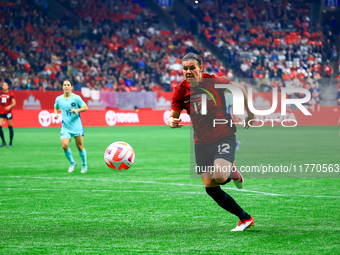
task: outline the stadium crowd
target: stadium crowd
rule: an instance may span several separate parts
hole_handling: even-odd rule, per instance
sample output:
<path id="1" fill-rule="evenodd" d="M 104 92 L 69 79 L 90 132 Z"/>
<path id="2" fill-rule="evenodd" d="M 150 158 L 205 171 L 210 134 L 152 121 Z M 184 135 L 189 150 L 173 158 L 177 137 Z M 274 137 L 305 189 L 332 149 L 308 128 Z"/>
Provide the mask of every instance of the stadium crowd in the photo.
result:
<path id="1" fill-rule="evenodd" d="M 69 13 L 59 20 L 51 20 L 47 14 L 48 3 L 43 0 L 41 7 L 34 5 L 28 0 L 23 0 L 18 2 L 6 1 L 0 3 L 1 40 L 0 67 L 1 77 L 15 90 L 31 89 L 36 90 L 61 90 L 62 80 L 71 79 L 77 91 L 84 87 L 92 89 L 124 92 L 145 90 L 160 91 L 171 91 L 183 78 L 180 62 L 181 57 L 190 51 L 203 56 L 206 70 L 232 79 L 236 76 L 253 79 L 259 91 L 269 91 L 272 87 L 299 86 L 318 88 L 318 80 L 323 76 L 330 76 L 333 70 L 328 63 L 322 63 L 322 55 L 326 55 L 328 59 L 338 58 L 338 52 L 330 29 L 325 37 L 320 26 L 312 27 L 309 22 L 307 4 L 300 1 L 288 4 L 283 3 L 263 1 L 265 8 L 261 8 L 247 1 L 206 1 L 196 5 L 188 5 L 191 11 L 203 17 L 201 31 L 211 43 L 215 45 L 230 64 L 227 68 L 199 43 L 190 33 L 179 27 L 172 33 L 161 29 L 157 16 L 150 11 L 143 1 L 133 0 L 126 1 L 120 0 L 59 0 L 61 4 L 80 17 L 88 25 L 89 33 L 83 36 L 77 27 L 71 27 Z M 328 47 L 322 47 L 325 39 Z"/>
<path id="2" fill-rule="evenodd" d="M 274 86 L 280 90 L 283 86 L 288 87 L 292 86 L 318 89 L 321 77 L 329 78 L 334 71 L 328 60 L 339 60 L 339 49 L 335 46 L 332 31 L 336 31 L 336 27 L 326 26 L 324 30 L 319 24 L 312 26 L 309 17 L 309 6 L 307 2 L 299 0 L 295 1 L 247 1 L 240 0 L 232 1 L 221 1 L 217 0 L 199 1 L 199 4 L 194 4 L 188 0 L 183 0 L 189 10 L 202 20 L 201 34 L 216 47 L 239 77 L 248 78 L 248 82 L 253 83 L 259 91 L 270 91 Z M 332 16 L 332 24 L 336 24 L 336 19 Z M 327 60 L 322 63 L 322 59 Z"/>
<path id="3" fill-rule="evenodd" d="M 20 3 L 2 2 L 0 16 L 5 28 L 2 32 L 5 36 L 1 40 L 2 54 L 0 55 L 1 75 L 13 89 L 60 90 L 62 81 L 68 78 L 74 83 L 76 91 L 86 86 L 91 89 L 120 91 L 149 90 L 157 91 L 162 90 L 169 91 L 183 78 L 180 63 L 180 59 L 185 53 L 194 52 L 203 56 L 208 70 L 223 69 L 222 63 L 216 60 L 214 56 L 208 53 L 202 45 L 196 42 L 191 34 L 179 28 L 172 33 L 160 29 L 157 18 L 142 2 L 122 1 L 106 1 L 102 2 L 94 0 L 90 1 L 62 1 L 70 5 L 89 25 L 89 38 L 83 38 L 76 27 L 69 27 L 69 12 L 60 20 L 51 21 L 37 6 L 31 5 L 24 1 Z"/>

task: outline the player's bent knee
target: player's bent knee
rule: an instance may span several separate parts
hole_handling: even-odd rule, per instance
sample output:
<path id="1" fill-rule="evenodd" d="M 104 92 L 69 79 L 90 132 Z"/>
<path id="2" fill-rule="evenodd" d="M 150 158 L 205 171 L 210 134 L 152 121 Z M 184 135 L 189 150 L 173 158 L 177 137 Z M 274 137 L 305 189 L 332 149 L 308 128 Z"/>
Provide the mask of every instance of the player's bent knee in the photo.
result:
<path id="1" fill-rule="evenodd" d="M 80 151 L 83 151 L 84 149 L 83 145 L 77 145 L 77 149 Z"/>
<path id="2" fill-rule="evenodd" d="M 216 183 L 218 183 L 220 185 L 224 185 L 231 181 L 231 178 L 215 178 Z"/>
<path id="3" fill-rule="evenodd" d="M 68 145 L 64 145 L 63 143 L 62 147 L 64 151 L 67 151 L 68 149 Z"/>
<path id="4" fill-rule="evenodd" d="M 228 179 L 226 178 L 215 178 L 215 181 L 219 184 L 223 183 Z"/>

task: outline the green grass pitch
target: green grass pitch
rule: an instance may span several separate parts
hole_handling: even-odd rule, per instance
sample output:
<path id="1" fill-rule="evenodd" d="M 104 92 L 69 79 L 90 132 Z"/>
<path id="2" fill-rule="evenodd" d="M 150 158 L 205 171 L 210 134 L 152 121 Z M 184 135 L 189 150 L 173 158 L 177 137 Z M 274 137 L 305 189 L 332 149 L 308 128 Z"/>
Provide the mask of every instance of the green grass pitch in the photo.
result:
<path id="1" fill-rule="evenodd" d="M 88 174 L 80 174 L 80 159 L 73 140 L 70 146 L 78 165 L 73 173 L 67 173 L 68 163 L 62 151 L 59 139 L 60 128 L 15 129 L 14 147 L 0 148 L 0 254 L 225 254 L 338 254 L 340 250 L 340 178 L 247 178 L 244 190 L 236 190 L 234 184 L 230 183 L 223 187 L 255 220 L 255 227 L 243 232 L 229 232 L 236 226 L 238 219 L 220 208 L 206 194 L 200 178 L 190 178 L 189 168 L 190 160 L 190 127 L 174 130 L 165 127 L 96 127 L 86 128 L 84 143 L 88 156 Z M 320 127 L 276 127 L 253 128 L 249 130 L 238 129 L 237 137 L 241 142 L 240 150 L 236 154 L 236 164 L 241 165 L 258 165 L 262 163 L 281 164 L 339 164 L 340 140 L 337 127 Z M 126 141 L 135 148 L 136 158 L 133 167 L 124 173 L 112 172 L 105 164 L 103 157 L 106 146 L 115 141 Z M 8 129 L 3 130 L 8 142 Z"/>

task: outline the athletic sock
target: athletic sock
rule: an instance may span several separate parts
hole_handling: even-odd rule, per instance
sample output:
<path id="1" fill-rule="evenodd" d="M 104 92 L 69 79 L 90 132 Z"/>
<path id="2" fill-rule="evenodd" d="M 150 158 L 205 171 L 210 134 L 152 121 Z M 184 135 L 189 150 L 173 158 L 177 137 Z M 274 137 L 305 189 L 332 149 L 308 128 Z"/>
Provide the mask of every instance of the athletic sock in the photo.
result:
<path id="1" fill-rule="evenodd" d="M 3 133 L 2 126 L 0 126 L 0 136 L 2 140 L 2 143 L 5 143 L 4 134 Z"/>
<path id="2" fill-rule="evenodd" d="M 75 162 L 73 158 L 71 149 L 69 147 L 67 151 L 64 151 L 65 156 L 66 156 L 70 163 L 70 164 L 74 164 Z"/>
<path id="3" fill-rule="evenodd" d="M 12 145 L 12 142 L 14 135 L 13 127 L 11 126 L 7 127 L 9 128 L 10 139 L 10 143 L 8 144 Z"/>
<path id="4" fill-rule="evenodd" d="M 232 197 L 225 192 L 218 186 L 219 187 L 210 187 L 206 188 L 206 190 L 207 194 L 213 198 L 218 204 L 218 205 L 224 209 L 240 218 L 240 220 L 245 219 L 250 219 L 250 215 L 245 212 L 236 202 Z"/>
<path id="5" fill-rule="evenodd" d="M 85 147 L 83 151 L 79 151 L 79 156 L 81 157 L 82 165 L 83 166 L 87 166 L 86 153 Z"/>

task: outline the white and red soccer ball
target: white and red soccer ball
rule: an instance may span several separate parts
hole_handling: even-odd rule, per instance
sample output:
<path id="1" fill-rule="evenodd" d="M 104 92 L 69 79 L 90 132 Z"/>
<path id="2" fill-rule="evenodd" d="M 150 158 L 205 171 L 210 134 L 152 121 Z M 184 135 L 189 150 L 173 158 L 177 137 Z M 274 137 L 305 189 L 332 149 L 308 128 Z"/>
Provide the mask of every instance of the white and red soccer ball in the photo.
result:
<path id="1" fill-rule="evenodd" d="M 115 171 L 129 170 L 128 169 L 132 166 L 133 162 L 134 164 L 135 154 L 133 149 L 128 143 L 119 141 L 115 142 L 108 146 L 105 152 L 104 157 L 105 163 L 111 168 Z"/>

